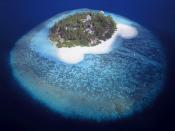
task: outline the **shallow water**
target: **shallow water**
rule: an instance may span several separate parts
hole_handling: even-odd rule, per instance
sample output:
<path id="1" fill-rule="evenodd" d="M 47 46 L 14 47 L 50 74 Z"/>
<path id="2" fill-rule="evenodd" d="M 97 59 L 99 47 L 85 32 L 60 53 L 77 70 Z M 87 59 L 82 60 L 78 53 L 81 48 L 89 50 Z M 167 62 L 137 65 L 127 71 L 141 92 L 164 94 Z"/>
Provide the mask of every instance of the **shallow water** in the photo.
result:
<path id="1" fill-rule="evenodd" d="M 151 32 L 138 24 L 118 15 L 112 14 L 115 20 L 128 25 L 131 25 L 137 29 L 138 34 L 135 38 L 129 39 L 125 39 L 121 37 L 113 43 L 112 51 L 107 54 L 86 54 L 84 60 L 77 64 L 67 64 L 61 61 L 59 61 L 56 55 L 56 49 L 46 43 L 48 35 L 42 34 L 41 30 L 51 27 L 53 22 L 73 13 L 89 10 L 85 9 L 82 10 L 76 10 L 60 14 L 52 18 L 47 22 L 43 23 L 40 27 L 34 29 L 29 33 L 21 38 L 16 44 L 11 53 L 11 65 L 15 77 L 29 94 L 53 110 L 58 112 L 65 116 L 99 120 L 108 120 L 121 118 L 129 116 L 135 112 L 140 111 L 154 100 L 161 90 L 164 81 L 165 65 L 165 60 L 163 52 L 159 42 Z"/>

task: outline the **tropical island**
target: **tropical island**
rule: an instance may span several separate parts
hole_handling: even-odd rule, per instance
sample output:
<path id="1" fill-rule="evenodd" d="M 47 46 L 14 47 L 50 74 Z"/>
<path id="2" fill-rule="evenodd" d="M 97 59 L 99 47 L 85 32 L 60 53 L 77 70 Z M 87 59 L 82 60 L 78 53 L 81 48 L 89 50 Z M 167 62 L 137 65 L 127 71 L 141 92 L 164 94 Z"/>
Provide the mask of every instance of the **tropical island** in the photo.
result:
<path id="1" fill-rule="evenodd" d="M 58 48 L 67 47 L 84 46 L 91 47 L 100 44 L 101 42 L 106 40 L 112 37 L 113 34 L 117 28 L 117 25 L 110 15 L 106 16 L 105 16 L 103 11 L 98 11 L 100 12 L 87 12 L 77 13 L 73 15 L 71 15 L 55 23 L 53 27 L 49 29 L 49 37 L 52 43 L 56 45 Z"/>

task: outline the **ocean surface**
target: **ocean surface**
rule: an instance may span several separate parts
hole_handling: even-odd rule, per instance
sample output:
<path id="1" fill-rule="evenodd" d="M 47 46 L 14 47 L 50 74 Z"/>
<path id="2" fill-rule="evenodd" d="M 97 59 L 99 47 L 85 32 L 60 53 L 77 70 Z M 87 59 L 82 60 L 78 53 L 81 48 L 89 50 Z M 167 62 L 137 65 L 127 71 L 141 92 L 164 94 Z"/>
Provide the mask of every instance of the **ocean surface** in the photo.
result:
<path id="1" fill-rule="evenodd" d="M 95 0 L 97 1 L 90 0 L 86 1 L 76 0 L 51 0 L 13 0 L 15 1 L 7 0 L 1 0 L 0 3 L 0 46 L 0 115 L 0 130 L 49 130 L 93 130 L 115 130 L 158 129 L 169 129 L 174 127 L 175 107 L 175 86 L 174 82 L 175 74 L 174 68 L 175 54 L 175 27 L 174 23 L 175 19 L 175 8 L 173 0 L 145 0 L 141 1 L 137 0 L 130 1 L 128 0 L 124 1 L 120 0 L 118 1 L 110 0 L 112 1 Z M 103 122 L 100 123 L 92 121 L 69 119 L 62 117 L 57 113 L 52 111 L 41 103 L 32 99 L 30 95 L 23 90 L 20 85 L 13 76 L 11 66 L 10 68 L 9 54 L 16 41 L 33 28 L 41 23 L 57 14 L 69 10 L 78 9 L 80 8 L 87 8 L 107 11 L 124 16 L 138 23 L 151 31 L 161 41 L 166 57 L 167 67 L 165 84 L 161 92 L 153 103 L 142 111 L 137 113 L 131 117 L 115 121 Z"/>

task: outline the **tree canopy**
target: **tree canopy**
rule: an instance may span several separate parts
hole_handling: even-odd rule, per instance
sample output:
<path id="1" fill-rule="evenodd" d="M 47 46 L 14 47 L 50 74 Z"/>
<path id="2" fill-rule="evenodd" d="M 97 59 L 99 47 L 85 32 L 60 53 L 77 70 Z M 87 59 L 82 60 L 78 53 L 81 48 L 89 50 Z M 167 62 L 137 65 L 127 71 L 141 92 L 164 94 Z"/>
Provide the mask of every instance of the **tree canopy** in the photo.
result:
<path id="1" fill-rule="evenodd" d="M 82 13 L 77 13 L 73 15 L 71 15 L 55 23 L 53 27 L 50 30 L 50 35 L 49 33 L 50 40 L 54 42 L 57 46 L 58 48 L 65 47 L 82 46 L 92 46 L 96 45 L 100 43 L 100 40 L 105 40 L 110 38 L 116 29 L 116 24 L 112 18 L 111 16 L 106 16 L 103 14 L 99 12 L 86 12 Z"/>

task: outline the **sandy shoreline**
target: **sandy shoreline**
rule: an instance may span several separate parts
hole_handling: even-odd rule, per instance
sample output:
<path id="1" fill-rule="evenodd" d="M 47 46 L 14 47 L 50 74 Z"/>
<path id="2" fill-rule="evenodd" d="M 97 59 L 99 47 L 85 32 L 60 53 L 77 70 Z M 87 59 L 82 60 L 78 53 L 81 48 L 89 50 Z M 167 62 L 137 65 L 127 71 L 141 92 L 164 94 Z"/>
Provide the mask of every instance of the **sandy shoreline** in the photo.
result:
<path id="1" fill-rule="evenodd" d="M 105 54 L 109 53 L 112 49 L 112 45 L 117 38 L 119 36 L 120 36 L 126 39 L 130 39 L 136 36 L 137 34 L 137 29 L 131 26 L 130 26 L 123 24 L 118 23 L 117 26 L 118 29 L 115 31 L 111 38 L 105 41 L 103 41 L 98 45 L 91 47 L 83 47 L 79 46 L 68 48 L 67 47 L 59 48 L 57 50 L 57 55 L 59 59 L 60 60 L 66 63 L 70 64 L 74 64 L 78 63 L 84 59 L 84 55 L 87 54 Z"/>

